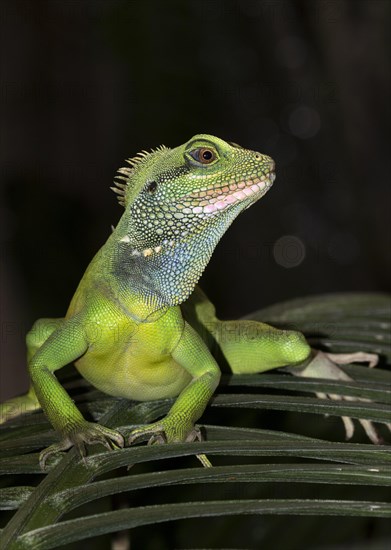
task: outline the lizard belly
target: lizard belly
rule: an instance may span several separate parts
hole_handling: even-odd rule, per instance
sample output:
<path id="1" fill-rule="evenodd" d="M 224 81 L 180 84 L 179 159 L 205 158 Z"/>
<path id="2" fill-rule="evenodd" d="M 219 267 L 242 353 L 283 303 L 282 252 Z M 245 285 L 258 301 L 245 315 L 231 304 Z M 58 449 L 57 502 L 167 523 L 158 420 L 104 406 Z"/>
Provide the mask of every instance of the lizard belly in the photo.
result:
<path id="1" fill-rule="evenodd" d="M 98 389 L 103 392 L 114 396 L 143 401 L 174 397 L 178 395 L 188 384 L 191 380 L 191 375 L 169 356 L 151 360 L 130 350 L 126 353 L 122 350 L 111 349 L 103 354 L 94 351 L 88 352 L 74 364 L 82 376 Z"/>

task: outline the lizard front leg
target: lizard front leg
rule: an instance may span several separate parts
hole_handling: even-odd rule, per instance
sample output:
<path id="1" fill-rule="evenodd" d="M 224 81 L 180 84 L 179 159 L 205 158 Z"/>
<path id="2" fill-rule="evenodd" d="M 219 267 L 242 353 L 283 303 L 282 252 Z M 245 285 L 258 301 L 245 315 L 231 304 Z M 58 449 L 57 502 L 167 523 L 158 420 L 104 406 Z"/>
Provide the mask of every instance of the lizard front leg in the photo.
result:
<path id="1" fill-rule="evenodd" d="M 192 379 L 179 395 L 166 417 L 152 424 L 135 429 L 130 435 L 129 444 L 133 443 L 142 436 L 151 436 L 149 444 L 192 441 L 200 439 L 200 431 L 194 425 L 204 411 L 219 382 L 221 373 L 219 367 L 201 338 L 189 324 L 185 322 L 183 333 L 177 345 L 172 353 L 172 358 L 187 371 L 191 374 Z M 197 456 L 205 466 L 210 465 L 204 455 Z"/>
<path id="2" fill-rule="evenodd" d="M 112 450 L 113 446 L 123 447 L 124 442 L 122 435 L 115 431 L 85 420 L 67 393 L 58 381 L 53 372 L 77 359 L 87 351 L 89 345 L 83 323 L 83 319 L 79 316 L 67 320 L 56 330 L 50 336 L 29 361 L 29 370 L 34 390 L 39 402 L 52 425 L 60 434 L 62 439 L 40 453 L 40 464 L 43 470 L 49 456 L 60 451 L 66 450 L 73 446 L 77 448 L 81 455 L 85 456 L 85 444 L 101 443 Z"/>

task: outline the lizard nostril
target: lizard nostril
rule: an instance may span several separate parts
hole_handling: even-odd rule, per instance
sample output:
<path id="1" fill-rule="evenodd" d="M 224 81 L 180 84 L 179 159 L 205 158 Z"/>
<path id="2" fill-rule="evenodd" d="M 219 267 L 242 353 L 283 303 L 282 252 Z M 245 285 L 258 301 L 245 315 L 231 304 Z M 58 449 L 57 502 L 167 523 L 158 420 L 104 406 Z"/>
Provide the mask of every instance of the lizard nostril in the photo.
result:
<path id="1" fill-rule="evenodd" d="M 275 164 L 274 160 L 266 155 L 262 155 L 261 153 L 256 152 L 255 155 L 255 159 L 264 163 L 266 169 L 267 166 L 268 171 L 269 171 L 273 172 L 275 169 Z"/>

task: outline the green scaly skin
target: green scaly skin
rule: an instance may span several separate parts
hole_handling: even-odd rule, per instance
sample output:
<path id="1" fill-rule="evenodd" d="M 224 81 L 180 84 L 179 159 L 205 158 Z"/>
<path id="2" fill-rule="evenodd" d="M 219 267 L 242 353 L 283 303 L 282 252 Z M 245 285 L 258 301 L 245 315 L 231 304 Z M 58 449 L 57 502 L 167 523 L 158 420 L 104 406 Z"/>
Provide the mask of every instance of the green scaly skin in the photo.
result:
<path id="1" fill-rule="evenodd" d="M 172 397 L 178 397 L 167 416 L 161 420 L 133 431 L 128 443 L 148 434 L 154 443 L 190 441 L 201 438 L 194 424 L 200 417 L 220 380 L 220 369 L 210 350 L 216 343 L 234 373 L 254 373 L 288 365 L 296 365 L 311 357 L 311 351 L 302 334 L 291 331 L 282 331 L 254 321 L 222 322 L 217 319 L 214 308 L 196 284 L 223 234 L 238 215 L 266 193 L 274 181 L 274 162 L 270 157 L 202 133 L 174 150 L 163 147 L 149 153 L 144 151 L 129 161 L 129 166 L 120 169 L 114 189 L 125 210 L 116 228 L 89 265 L 77 289 L 64 319 L 39 319 L 27 336 L 28 362 L 32 385 L 29 393 L 6 402 L 1 409 L 1 422 L 41 406 L 62 440 L 42 452 L 40 458 L 42 468 L 50 454 L 76 446 L 84 456 L 86 444 L 101 443 L 110 448 L 123 447 L 125 438 L 118 432 L 85 420 L 53 373 L 73 361 L 81 375 L 101 391 L 114 396 L 144 401 Z M 250 341 L 235 335 L 255 330 L 258 337 Z M 315 374 L 311 374 L 311 361 L 305 374 L 319 376 L 319 364 Z"/>

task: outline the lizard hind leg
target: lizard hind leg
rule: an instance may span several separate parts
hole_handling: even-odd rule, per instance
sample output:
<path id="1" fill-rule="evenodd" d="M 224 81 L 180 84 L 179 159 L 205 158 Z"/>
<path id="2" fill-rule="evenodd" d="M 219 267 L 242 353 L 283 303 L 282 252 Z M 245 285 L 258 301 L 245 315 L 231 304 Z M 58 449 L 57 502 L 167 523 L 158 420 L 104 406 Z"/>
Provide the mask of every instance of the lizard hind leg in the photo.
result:
<path id="1" fill-rule="evenodd" d="M 241 321 L 218 321 L 215 326 L 214 336 L 219 345 L 221 353 L 234 374 L 258 373 L 284 366 L 286 371 L 295 376 L 336 380 L 343 382 L 352 381 L 351 377 L 342 370 L 341 366 L 354 362 L 368 362 L 370 367 L 374 367 L 378 361 L 377 355 L 363 352 L 340 354 L 327 353 L 316 350 L 312 350 L 301 333 L 293 331 L 279 330 L 260 322 L 249 320 Z M 376 444 L 383 443 L 379 435 L 373 422 L 366 419 L 358 419 L 369 439 Z M 330 393 L 316 392 L 317 398 L 344 401 L 368 401 L 367 399 Z M 354 435 L 354 427 L 353 420 L 349 417 L 342 417 L 347 440 Z M 387 427 L 391 432 L 391 423 L 387 423 Z"/>
<path id="2" fill-rule="evenodd" d="M 264 323 L 251 320 L 240 320 L 238 321 L 218 321 L 214 328 L 214 336 L 219 348 L 219 352 L 228 364 L 231 371 L 235 374 L 244 374 L 259 373 L 284 366 L 300 364 L 311 356 L 311 349 L 304 337 L 300 332 L 289 330 L 280 330 Z"/>
<path id="3" fill-rule="evenodd" d="M 35 411 L 41 408 L 33 387 L 31 384 L 28 393 L 8 400 L 0 405 L 0 425 L 25 413 Z M 27 354 L 27 361 L 29 362 L 37 351 L 56 329 L 60 327 L 63 322 L 63 318 L 43 318 L 36 321 L 26 336 Z"/>
<path id="4" fill-rule="evenodd" d="M 226 364 L 230 371 L 236 374 L 257 373 L 288 365 L 295 365 L 302 362 L 310 356 L 311 350 L 303 335 L 299 332 L 291 330 L 280 330 L 266 324 L 253 320 L 244 320 L 222 321 L 216 315 L 215 307 L 198 285 L 187 301 L 180 306 L 184 317 L 198 333 L 221 365 Z"/>

